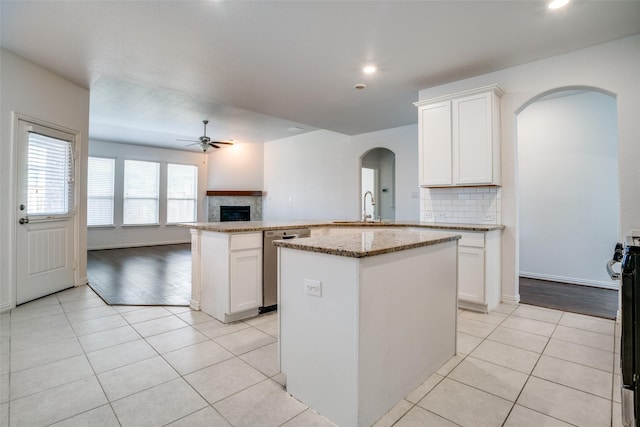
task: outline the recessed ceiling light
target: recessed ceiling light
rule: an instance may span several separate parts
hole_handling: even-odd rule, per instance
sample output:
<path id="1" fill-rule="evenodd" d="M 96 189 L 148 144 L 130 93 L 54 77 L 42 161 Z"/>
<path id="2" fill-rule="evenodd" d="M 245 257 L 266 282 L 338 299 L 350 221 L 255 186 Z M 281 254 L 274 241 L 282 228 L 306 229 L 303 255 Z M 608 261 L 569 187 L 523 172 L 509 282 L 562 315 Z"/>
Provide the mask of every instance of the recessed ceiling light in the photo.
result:
<path id="1" fill-rule="evenodd" d="M 547 8 L 553 10 L 561 8 L 567 5 L 570 1 L 571 0 L 550 0 L 547 4 Z"/>
<path id="2" fill-rule="evenodd" d="M 366 74 L 372 74 L 376 72 L 377 70 L 376 66 L 370 65 L 368 66 L 363 67 L 362 71 Z"/>

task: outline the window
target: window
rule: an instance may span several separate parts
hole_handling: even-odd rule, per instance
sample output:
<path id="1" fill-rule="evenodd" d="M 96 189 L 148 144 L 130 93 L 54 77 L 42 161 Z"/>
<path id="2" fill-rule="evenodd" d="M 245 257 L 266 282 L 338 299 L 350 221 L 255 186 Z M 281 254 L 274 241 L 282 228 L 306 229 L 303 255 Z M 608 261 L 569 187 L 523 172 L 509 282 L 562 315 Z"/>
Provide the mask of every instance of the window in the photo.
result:
<path id="1" fill-rule="evenodd" d="M 167 164 L 167 223 L 192 222 L 197 220 L 196 212 L 197 202 L 196 196 L 197 192 L 197 167 L 192 165 Z"/>
<path id="2" fill-rule="evenodd" d="M 160 164 L 156 162 L 125 160 L 124 165 L 124 190 L 123 213 L 123 225 L 143 225 L 158 224 L 159 180 L 159 174 Z"/>
<path id="3" fill-rule="evenodd" d="M 109 158 L 89 157 L 88 164 L 88 187 L 87 191 L 88 195 L 87 206 L 87 226 L 109 226 L 114 224 L 114 182 L 115 160 Z"/>
<path id="4" fill-rule="evenodd" d="M 34 130 L 30 130 L 28 134 L 27 198 L 27 212 L 28 216 L 46 218 L 67 217 L 72 214 L 74 202 L 73 142 L 45 135 Z"/>

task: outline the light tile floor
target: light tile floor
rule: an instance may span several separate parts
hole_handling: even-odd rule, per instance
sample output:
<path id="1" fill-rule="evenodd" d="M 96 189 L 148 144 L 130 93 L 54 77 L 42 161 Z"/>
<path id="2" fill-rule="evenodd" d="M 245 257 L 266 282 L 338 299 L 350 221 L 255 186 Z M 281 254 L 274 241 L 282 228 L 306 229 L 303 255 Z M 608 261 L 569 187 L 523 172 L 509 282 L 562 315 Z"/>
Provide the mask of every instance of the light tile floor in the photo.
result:
<path id="1" fill-rule="evenodd" d="M 286 426 L 332 426 L 331 422 L 287 394 L 277 364 L 277 321 L 274 313 L 226 326 L 201 312 L 194 312 L 185 307 L 154 307 L 106 306 L 87 285 L 28 303 L 0 316 L 0 426 Z M 620 426 L 618 329 L 613 321 L 530 306 L 501 305 L 489 315 L 460 310 L 458 318 L 458 354 L 378 421 L 376 427 L 391 426 Z"/>

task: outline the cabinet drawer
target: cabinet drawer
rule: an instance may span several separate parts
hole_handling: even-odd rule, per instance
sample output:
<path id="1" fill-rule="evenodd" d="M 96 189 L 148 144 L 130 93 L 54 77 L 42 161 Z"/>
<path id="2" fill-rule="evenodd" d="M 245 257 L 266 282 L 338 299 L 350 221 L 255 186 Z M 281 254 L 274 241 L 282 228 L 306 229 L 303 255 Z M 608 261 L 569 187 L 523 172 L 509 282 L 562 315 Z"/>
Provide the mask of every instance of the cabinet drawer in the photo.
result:
<path id="1" fill-rule="evenodd" d="M 462 237 L 459 241 L 459 246 L 475 247 L 480 248 L 484 248 L 485 244 L 484 237 L 486 233 L 478 232 L 479 233 L 473 232 L 469 232 L 455 231 L 456 234 L 460 234 Z"/>
<path id="2" fill-rule="evenodd" d="M 261 232 L 257 233 L 250 233 L 232 234 L 230 237 L 230 250 L 240 250 L 258 248 L 262 248 L 262 244 L 263 236 Z"/>

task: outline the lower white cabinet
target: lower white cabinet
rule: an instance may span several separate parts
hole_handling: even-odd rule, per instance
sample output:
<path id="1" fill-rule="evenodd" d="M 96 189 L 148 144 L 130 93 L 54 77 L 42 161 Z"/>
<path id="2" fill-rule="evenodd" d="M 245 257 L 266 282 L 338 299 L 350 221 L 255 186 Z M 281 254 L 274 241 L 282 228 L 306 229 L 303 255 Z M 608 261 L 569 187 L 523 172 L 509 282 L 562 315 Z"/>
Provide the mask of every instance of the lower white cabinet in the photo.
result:
<path id="1" fill-rule="evenodd" d="M 232 251 L 230 254 L 230 313 L 235 313 L 256 308 L 262 306 L 262 248 L 258 249 L 251 249 Z"/>
<path id="2" fill-rule="evenodd" d="M 459 307 L 484 312 L 488 312 L 500 303 L 501 297 L 501 230 L 481 231 L 475 232 L 446 229 L 436 229 L 442 232 L 459 234 L 463 237 L 458 241 L 458 299 Z"/>
<path id="3" fill-rule="evenodd" d="M 485 251 L 481 248 L 459 246 L 458 251 L 458 296 L 459 300 L 471 302 L 478 304 L 485 304 L 485 288 L 484 271 Z"/>
<path id="4" fill-rule="evenodd" d="M 262 246 L 263 236 L 262 232 L 234 233 L 208 232 L 204 231 L 201 236 L 201 252 L 202 256 L 200 269 L 201 293 L 201 310 L 219 320 L 226 323 L 257 315 L 258 309 L 262 304 Z"/>

